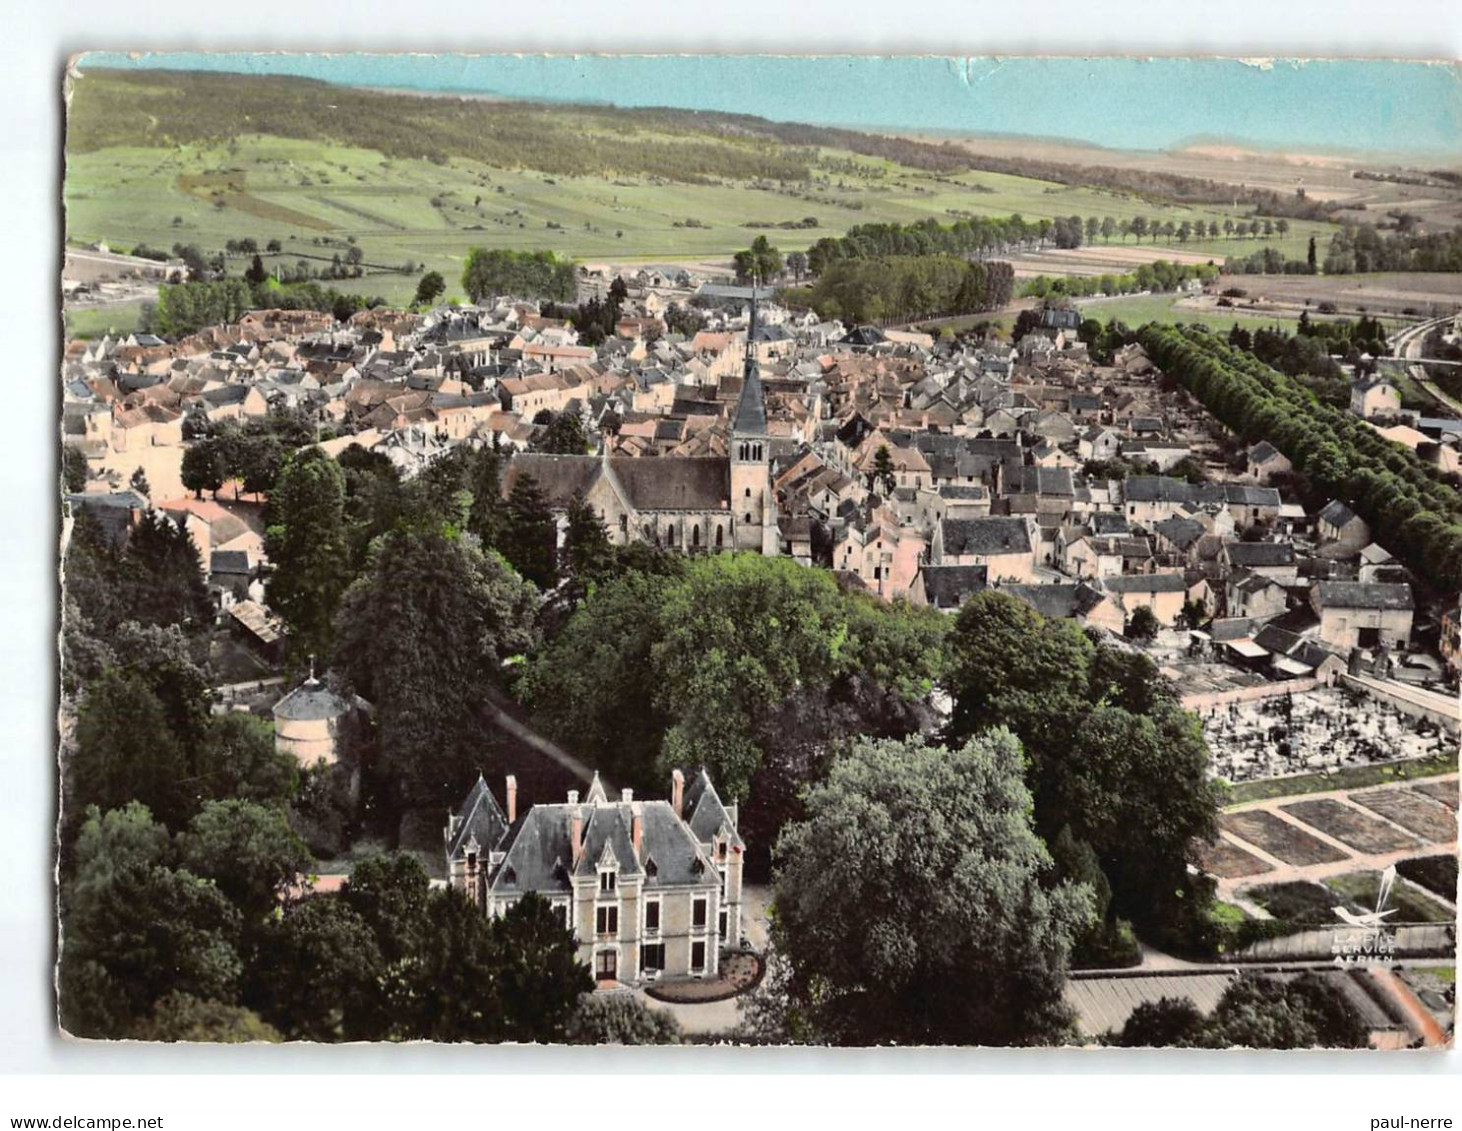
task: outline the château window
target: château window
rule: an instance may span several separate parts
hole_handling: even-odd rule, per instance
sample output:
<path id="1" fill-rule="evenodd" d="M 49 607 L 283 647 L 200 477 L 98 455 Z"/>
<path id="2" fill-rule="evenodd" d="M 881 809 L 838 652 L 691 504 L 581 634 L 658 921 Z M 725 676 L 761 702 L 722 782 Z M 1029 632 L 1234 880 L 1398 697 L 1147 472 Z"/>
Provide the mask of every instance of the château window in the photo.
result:
<path id="1" fill-rule="evenodd" d="M 728 912 L 725 910 L 721 910 L 718 915 L 718 934 L 722 941 L 726 939 L 728 932 Z"/>
<path id="2" fill-rule="evenodd" d="M 641 947 L 641 970 L 642 974 L 658 973 L 664 969 L 664 954 L 665 948 L 663 943 L 646 944 Z"/>
<path id="3" fill-rule="evenodd" d="M 706 944 L 702 942 L 693 942 L 691 949 L 691 973 L 703 973 L 706 965 Z"/>
<path id="4" fill-rule="evenodd" d="M 744 491 L 746 499 L 751 497 L 751 491 L 749 486 L 747 486 Z"/>
<path id="5" fill-rule="evenodd" d="M 647 901 L 645 908 L 645 932 L 658 932 L 660 928 L 660 901 Z"/>
<path id="6" fill-rule="evenodd" d="M 614 906 L 601 906 L 596 909 L 596 933 L 601 936 L 612 935 L 618 935 L 618 908 Z"/>
<path id="7" fill-rule="evenodd" d="M 692 928 L 705 928 L 707 921 L 707 901 L 704 897 L 693 899 L 692 912 Z"/>
<path id="8" fill-rule="evenodd" d="M 604 871 L 600 873 L 600 890 L 603 892 L 613 892 L 616 888 L 616 883 L 617 877 L 615 872 L 611 871 Z"/>

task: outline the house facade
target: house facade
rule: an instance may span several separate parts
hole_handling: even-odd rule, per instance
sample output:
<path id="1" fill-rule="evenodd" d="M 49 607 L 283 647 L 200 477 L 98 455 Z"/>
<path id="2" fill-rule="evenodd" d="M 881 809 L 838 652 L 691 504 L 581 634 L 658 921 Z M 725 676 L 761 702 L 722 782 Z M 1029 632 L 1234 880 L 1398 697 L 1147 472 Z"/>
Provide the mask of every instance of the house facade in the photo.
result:
<path id="1" fill-rule="evenodd" d="M 448 881 L 491 916 L 499 917 L 530 891 L 549 902 L 577 942 L 579 957 L 601 985 L 638 984 L 659 979 L 716 977 L 722 951 L 741 945 L 742 864 L 745 845 L 737 830 L 736 806 L 723 803 L 704 769 L 687 785 L 681 771 L 675 770 L 669 800 L 637 800 L 628 788 L 612 799 L 596 774 L 583 798 L 573 789 L 562 804 L 538 804 L 518 814 L 516 779 L 507 777 L 504 811 L 481 776 L 444 829 Z"/>

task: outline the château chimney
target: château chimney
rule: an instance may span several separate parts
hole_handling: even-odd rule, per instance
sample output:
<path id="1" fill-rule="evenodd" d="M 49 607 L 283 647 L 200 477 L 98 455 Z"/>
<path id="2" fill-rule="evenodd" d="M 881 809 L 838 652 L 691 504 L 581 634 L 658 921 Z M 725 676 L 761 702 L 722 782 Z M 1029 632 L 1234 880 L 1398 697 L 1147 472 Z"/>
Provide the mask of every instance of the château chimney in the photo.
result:
<path id="1" fill-rule="evenodd" d="M 642 861 L 643 857 L 642 847 L 643 841 L 643 819 L 642 806 L 638 803 L 632 803 L 631 830 L 632 840 L 636 861 Z"/>
<path id="2" fill-rule="evenodd" d="M 623 787 L 621 793 L 621 801 L 624 803 L 629 803 L 633 802 L 633 790 L 629 787 Z"/>
<path id="3" fill-rule="evenodd" d="M 516 817 L 517 783 L 514 775 L 508 774 L 506 778 L 506 818 L 509 825 L 514 824 Z"/>
<path id="4" fill-rule="evenodd" d="M 673 809 L 677 817 L 683 819 L 684 774 L 677 768 L 672 771 L 672 792 L 671 801 Z"/>
<path id="5" fill-rule="evenodd" d="M 582 854 L 583 846 L 583 825 L 582 812 L 576 803 L 576 794 L 571 794 L 575 803 L 571 804 L 570 826 L 571 854 L 572 865 L 576 868 Z"/>

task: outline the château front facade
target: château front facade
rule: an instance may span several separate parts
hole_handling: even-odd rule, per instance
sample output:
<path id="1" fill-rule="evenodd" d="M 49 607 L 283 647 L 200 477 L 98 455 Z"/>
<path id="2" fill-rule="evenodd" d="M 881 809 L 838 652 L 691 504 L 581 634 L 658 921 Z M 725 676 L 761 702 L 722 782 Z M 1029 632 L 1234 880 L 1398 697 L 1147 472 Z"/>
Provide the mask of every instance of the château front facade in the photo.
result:
<path id="1" fill-rule="evenodd" d="M 722 950 L 741 946 L 743 842 L 737 830 L 736 804 L 724 805 L 704 769 L 687 786 L 682 772 L 675 770 L 670 800 L 637 800 L 628 788 L 612 801 L 596 773 L 584 798 L 571 789 L 564 803 L 535 805 L 519 816 L 515 778 L 506 778 L 505 812 L 481 776 L 444 829 L 448 882 L 489 914 L 498 917 L 529 891 L 541 896 L 559 913 L 579 944 L 579 956 L 600 984 L 637 983 L 666 978 L 716 977 Z"/>

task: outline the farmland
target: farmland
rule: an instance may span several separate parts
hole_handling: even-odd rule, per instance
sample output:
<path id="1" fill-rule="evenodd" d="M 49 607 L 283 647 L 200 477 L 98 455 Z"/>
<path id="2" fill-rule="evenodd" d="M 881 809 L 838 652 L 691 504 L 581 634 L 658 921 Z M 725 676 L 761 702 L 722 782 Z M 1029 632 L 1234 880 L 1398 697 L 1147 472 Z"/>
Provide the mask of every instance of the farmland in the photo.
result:
<path id="1" fill-rule="evenodd" d="M 178 137 L 170 84 L 193 81 L 96 73 L 76 79 L 65 189 L 67 239 L 78 242 L 105 241 L 117 249 L 195 242 L 209 252 L 241 237 L 283 245 L 265 266 L 331 254 L 353 242 L 368 265 L 424 264 L 455 282 L 470 246 L 550 250 L 580 260 L 626 262 L 721 262 L 763 232 L 786 253 L 863 223 L 1020 214 L 1029 219 L 1074 215 L 1193 223 L 1237 219 L 1247 211 L 1222 205 L 1175 206 L 1128 193 L 989 172 L 938 168 L 940 148 L 898 149 L 915 143 L 822 131 L 854 148 L 783 144 L 767 122 L 774 136 L 754 139 L 666 112 L 422 98 L 322 87 L 367 107 L 382 99 L 372 145 L 353 142 L 327 117 L 334 104 L 289 103 L 287 115 L 271 103 L 250 119 L 214 105 L 194 114 L 197 136 Z M 1170 241 L 1101 240 L 1075 254 L 1020 263 L 1022 273 L 1118 272 L 1157 257 L 1220 260 L 1268 245 L 1301 257 L 1311 234 L 1327 242 L 1332 225 L 1296 219 L 1285 238 Z M 415 288 L 415 276 L 368 268 L 350 288 L 404 302 Z M 428 156 L 406 153 L 413 128 L 434 151 Z M 911 165 L 876 155 L 889 146 Z M 780 229 L 811 218 L 817 226 Z"/>

